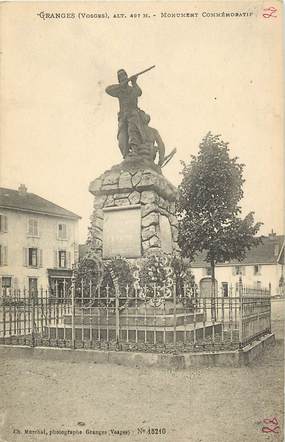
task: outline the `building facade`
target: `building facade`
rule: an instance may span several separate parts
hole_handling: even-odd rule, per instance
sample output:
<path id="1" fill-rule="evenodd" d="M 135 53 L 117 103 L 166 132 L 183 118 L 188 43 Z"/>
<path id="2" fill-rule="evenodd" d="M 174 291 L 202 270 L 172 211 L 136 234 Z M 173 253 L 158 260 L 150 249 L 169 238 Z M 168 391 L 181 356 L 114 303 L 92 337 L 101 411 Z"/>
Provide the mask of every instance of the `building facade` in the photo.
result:
<path id="1" fill-rule="evenodd" d="M 73 265 L 78 258 L 78 226 L 79 216 L 47 200 L 27 191 L 25 186 L 21 185 L 18 190 L 0 188 L 0 282 L 2 288 L 35 290 L 46 289 L 50 287 L 62 291 L 66 282 L 70 281 Z"/>
<path id="2" fill-rule="evenodd" d="M 240 281 L 245 285 L 258 289 L 270 289 L 272 296 L 280 295 L 284 295 L 284 236 L 272 233 L 267 236 L 262 238 L 262 243 L 248 251 L 245 259 L 241 262 L 235 261 L 220 263 L 216 264 L 215 271 L 215 277 L 219 288 L 221 288 L 226 296 L 229 294 L 230 287 L 235 287 Z M 196 282 L 204 294 L 208 295 L 211 288 L 211 273 L 210 264 L 205 261 L 205 254 L 203 253 L 198 255 L 191 264 L 191 268 Z"/>

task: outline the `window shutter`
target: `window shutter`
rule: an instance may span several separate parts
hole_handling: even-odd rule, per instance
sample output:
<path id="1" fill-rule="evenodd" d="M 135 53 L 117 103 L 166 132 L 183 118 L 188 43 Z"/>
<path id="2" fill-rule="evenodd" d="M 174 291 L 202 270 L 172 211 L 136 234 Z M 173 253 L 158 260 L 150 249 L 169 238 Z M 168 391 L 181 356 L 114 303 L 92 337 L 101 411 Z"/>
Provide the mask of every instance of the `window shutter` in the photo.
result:
<path id="1" fill-rule="evenodd" d="M 59 265 L 58 264 L 58 250 L 55 250 L 54 253 L 54 266 L 56 269 Z"/>
<path id="2" fill-rule="evenodd" d="M 3 215 L 0 215 L 0 231 L 3 232 L 7 232 L 7 216 Z"/>
<path id="3" fill-rule="evenodd" d="M 67 225 L 64 223 L 61 223 L 57 224 L 57 239 L 67 239 L 67 232 L 68 234 Z"/>
<path id="4" fill-rule="evenodd" d="M 34 221 L 34 232 L 35 236 L 39 236 L 39 220 L 37 219 L 35 220 Z"/>
<path id="5" fill-rule="evenodd" d="M 43 265 L 43 253 L 42 249 L 38 249 L 38 267 L 42 267 Z"/>
<path id="6" fill-rule="evenodd" d="M 235 266 L 233 266 L 232 269 L 232 274 L 235 275 L 236 275 Z"/>
<path id="7" fill-rule="evenodd" d="M 67 268 L 71 268 L 71 252 L 67 252 Z"/>
<path id="8" fill-rule="evenodd" d="M 8 265 L 8 250 L 7 246 L 4 246 L 3 251 L 4 252 L 3 255 L 3 265 Z"/>
<path id="9" fill-rule="evenodd" d="M 242 268 L 242 273 L 241 271 L 242 275 L 244 275 L 246 274 L 246 270 L 245 266 L 240 267 Z"/>
<path id="10" fill-rule="evenodd" d="M 14 277 L 13 275 L 12 279 L 11 284 L 12 282 L 12 287 L 15 289 L 19 288 L 18 287 L 18 281 L 17 277 Z"/>
<path id="11" fill-rule="evenodd" d="M 32 221 L 29 217 L 28 219 L 27 226 L 27 233 L 30 234 L 32 233 Z"/>
<path id="12" fill-rule="evenodd" d="M 27 248 L 23 248 L 23 266 L 27 267 L 28 265 L 28 250 Z"/>
<path id="13" fill-rule="evenodd" d="M 79 257 L 79 248 L 77 244 L 75 242 L 74 245 L 74 263 L 78 261 Z"/>

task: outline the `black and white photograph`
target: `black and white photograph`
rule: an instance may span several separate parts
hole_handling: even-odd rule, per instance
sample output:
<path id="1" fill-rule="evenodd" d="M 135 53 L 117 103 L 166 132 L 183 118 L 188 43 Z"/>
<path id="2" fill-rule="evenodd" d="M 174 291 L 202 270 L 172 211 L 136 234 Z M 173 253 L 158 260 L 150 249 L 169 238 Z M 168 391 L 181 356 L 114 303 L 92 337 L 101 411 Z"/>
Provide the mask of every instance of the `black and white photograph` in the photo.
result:
<path id="1" fill-rule="evenodd" d="M 94 1 L 0 2 L 0 425 L 0 442 L 160 441 L 165 442 L 282 442 L 284 438 L 284 327 L 285 305 L 283 100 L 283 4 L 278 1 Z"/>

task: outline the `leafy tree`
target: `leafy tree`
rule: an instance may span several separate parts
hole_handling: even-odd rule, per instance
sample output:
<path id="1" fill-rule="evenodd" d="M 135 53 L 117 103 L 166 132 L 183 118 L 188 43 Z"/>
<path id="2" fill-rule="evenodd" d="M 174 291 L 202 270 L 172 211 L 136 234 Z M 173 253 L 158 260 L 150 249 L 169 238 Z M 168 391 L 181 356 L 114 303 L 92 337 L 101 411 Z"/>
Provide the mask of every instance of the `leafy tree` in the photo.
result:
<path id="1" fill-rule="evenodd" d="M 255 237 L 262 223 L 254 223 L 254 212 L 249 212 L 243 220 L 240 216 L 241 210 L 239 203 L 243 196 L 243 171 L 244 165 L 238 163 L 238 157 L 230 158 L 228 144 L 221 140 L 219 135 L 212 135 L 210 131 L 203 139 L 197 156 L 192 156 L 189 164 L 182 162 L 183 168 L 181 173 L 183 177 L 179 189 L 180 195 L 177 209 L 179 221 L 179 243 L 183 256 L 193 259 L 197 252 L 207 251 L 206 260 L 211 265 L 212 295 L 215 296 L 215 267 L 216 263 L 227 261 L 234 259 L 241 261 L 245 258 L 246 253 L 252 246 L 256 246 L 262 239 Z"/>

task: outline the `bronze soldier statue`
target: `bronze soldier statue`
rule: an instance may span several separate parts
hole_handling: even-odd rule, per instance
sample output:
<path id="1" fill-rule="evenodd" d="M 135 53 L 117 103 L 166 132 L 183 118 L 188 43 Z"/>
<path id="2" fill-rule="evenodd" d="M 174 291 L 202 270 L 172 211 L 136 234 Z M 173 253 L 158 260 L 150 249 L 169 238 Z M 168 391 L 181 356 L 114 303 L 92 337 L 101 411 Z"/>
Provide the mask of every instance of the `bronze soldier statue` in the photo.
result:
<path id="1" fill-rule="evenodd" d="M 105 89 L 106 93 L 113 97 L 119 98 L 118 129 L 118 133 L 117 135 L 119 146 L 124 159 L 128 154 L 130 149 L 135 152 L 136 147 L 143 142 L 144 137 L 143 126 L 139 116 L 138 99 L 141 95 L 142 91 L 137 83 L 137 75 L 128 78 L 127 72 L 123 69 L 120 69 L 117 73 L 119 84 L 110 85 Z M 128 85 L 129 81 L 131 81 L 132 86 Z"/>
<path id="2" fill-rule="evenodd" d="M 117 136 L 120 150 L 124 159 L 130 154 L 134 158 L 140 158 L 154 163 L 154 161 L 158 152 L 158 165 L 161 169 L 172 158 L 176 150 L 174 149 L 169 155 L 165 156 L 165 146 L 159 132 L 155 129 L 148 126 L 151 117 L 138 107 L 138 98 L 142 95 L 142 91 L 137 82 L 138 76 L 156 67 L 152 66 L 128 78 L 127 72 L 123 69 L 117 71 L 118 84 L 113 84 L 105 88 L 106 93 L 113 97 L 118 98 L 119 102 L 118 125 L 118 131 Z"/>

